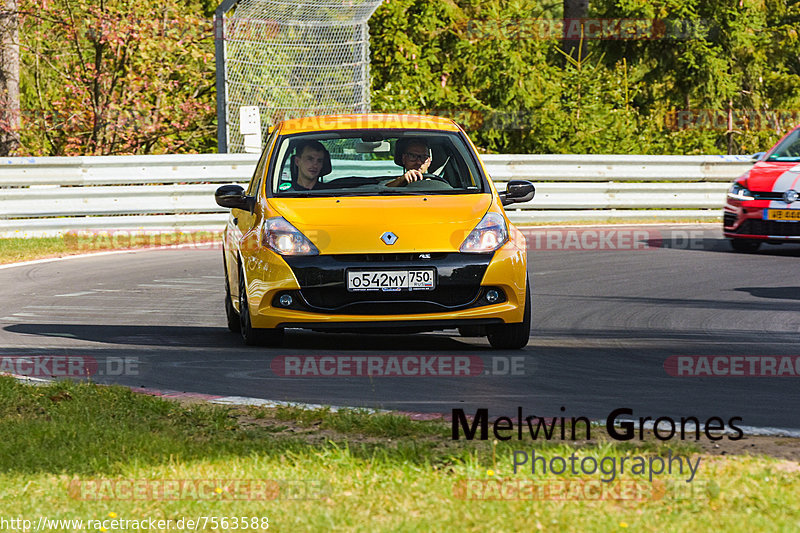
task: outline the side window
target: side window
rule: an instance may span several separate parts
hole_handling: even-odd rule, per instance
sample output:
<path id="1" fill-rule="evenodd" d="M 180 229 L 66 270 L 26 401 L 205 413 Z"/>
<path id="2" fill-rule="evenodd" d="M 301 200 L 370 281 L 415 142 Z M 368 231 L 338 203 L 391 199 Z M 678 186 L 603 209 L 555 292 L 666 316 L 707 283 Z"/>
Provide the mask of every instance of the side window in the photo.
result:
<path id="1" fill-rule="evenodd" d="M 264 150 L 261 157 L 258 162 L 254 173 L 250 181 L 249 185 L 247 189 L 247 195 L 252 196 L 257 189 L 257 186 L 263 173 L 264 169 L 264 165 L 267 158 L 267 150 Z"/>
<path id="2" fill-rule="evenodd" d="M 788 147 L 786 151 L 786 155 L 792 157 L 800 157 L 800 135 L 796 135 L 794 142 Z"/>
<path id="3" fill-rule="evenodd" d="M 271 146 L 275 140 L 276 132 L 274 131 L 268 138 L 261 156 L 258 162 L 254 173 L 250 181 L 246 194 L 249 196 L 253 196 L 259 188 L 259 185 L 263 176 Z"/>

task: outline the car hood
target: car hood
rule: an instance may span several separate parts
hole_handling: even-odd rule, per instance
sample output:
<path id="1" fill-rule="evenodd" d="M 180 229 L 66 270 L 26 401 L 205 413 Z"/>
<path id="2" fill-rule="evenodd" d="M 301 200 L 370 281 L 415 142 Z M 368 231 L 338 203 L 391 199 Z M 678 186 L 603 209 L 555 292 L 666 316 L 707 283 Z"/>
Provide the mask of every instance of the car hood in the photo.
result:
<path id="1" fill-rule="evenodd" d="M 750 191 L 767 192 L 783 192 L 790 189 L 800 190 L 800 163 L 776 162 L 759 162 L 749 171 L 749 175 L 746 181 L 746 186 Z"/>
<path id="2" fill-rule="evenodd" d="M 492 202 L 492 194 L 464 194 L 460 195 L 441 195 L 390 197 L 269 198 L 269 205 L 278 215 L 282 216 L 311 240 L 322 254 L 430 252 L 457 251 L 465 238 L 484 216 Z M 380 239 L 385 232 L 392 232 L 397 238 L 393 245 L 387 245 Z"/>

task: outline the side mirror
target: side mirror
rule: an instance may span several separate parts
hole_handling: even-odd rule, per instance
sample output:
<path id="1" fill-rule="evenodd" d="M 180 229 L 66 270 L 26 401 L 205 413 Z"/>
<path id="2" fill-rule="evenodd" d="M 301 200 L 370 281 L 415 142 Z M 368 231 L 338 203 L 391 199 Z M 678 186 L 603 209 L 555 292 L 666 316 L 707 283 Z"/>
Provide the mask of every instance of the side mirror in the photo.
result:
<path id="1" fill-rule="evenodd" d="M 509 205 L 515 203 L 521 203 L 531 201 L 535 194 L 535 187 L 530 181 L 522 180 L 512 180 L 508 182 L 506 191 L 499 195 L 503 206 Z"/>
<path id="2" fill-rule="evenodd" d="M 255 204 L 255 198 L 247 196 L 244 189 L 238 185 L 225 185 L 218 188 L 215 193 L 215 201 L 219 206 L 227 208 L 236 208 L 244 210 L 252 211 Z"/>
<path id="3" fill-rule="evenodd" d="M 766 153 L 767 152 L 760 152 L 753 154 L 751 157 L 751 161 L 755 161 L 756 162 L 761 160 Z"/>

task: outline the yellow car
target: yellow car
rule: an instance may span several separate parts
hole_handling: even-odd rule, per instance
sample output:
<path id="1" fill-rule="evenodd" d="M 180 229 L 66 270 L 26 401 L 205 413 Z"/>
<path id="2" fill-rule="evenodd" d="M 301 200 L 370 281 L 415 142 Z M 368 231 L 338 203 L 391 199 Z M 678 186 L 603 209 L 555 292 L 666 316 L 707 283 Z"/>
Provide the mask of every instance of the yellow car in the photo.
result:
<path id="1" fill-rule="evenodd" d="M 517 349 L 526 346 L 530 336 L 531 296 L 527 273 L 525 239 L 507 218 L 502 205 L 532 200 L 535 186 L 526 181 L 511 181 L 506 192 L 498 194 L 466 133 L 453 120 L 426 116 L 362 114 L 313 117 L 287 120 L 273 128 L 247 190 L 237 185 L 220 186 L 215 195 L 218 205 L 232 209 L 224 237 L 225 305 L 229 329 L 240 332 L 245 344 L 279 345 L 286 327 L 319 330 L 386 332 L 417 332 L 457 328 L 463 336 L 486 336 L 494 348 Z"/>

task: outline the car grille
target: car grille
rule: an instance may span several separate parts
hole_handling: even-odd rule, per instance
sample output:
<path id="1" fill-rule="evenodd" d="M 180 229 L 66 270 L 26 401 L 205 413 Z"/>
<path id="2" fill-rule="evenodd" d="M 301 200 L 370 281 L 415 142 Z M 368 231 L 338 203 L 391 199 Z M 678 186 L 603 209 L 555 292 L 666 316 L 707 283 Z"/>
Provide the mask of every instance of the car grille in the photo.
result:
<path id="1" fill-rule="evenodd" d="M 386 292 L 370 291 L 369 293 L 348 291 L 344 288 L 308 288 L 300 291 L 307 304 L 317 310 L 333 313 L 362 314 L 411 314 L 448 311 L 467 307 L 479 298 L 480 288 L 462 287 L 456 289 L 406 292 Z"/>
<path id="2" fill-rule="evenodd" d="M 736 231 L 737 234 L 752 235 L 779 236 L 800 236 L 800 223 L 790 221 L 788 222 L 748 219 L 742 223 Z"/>
<path id="3" fill-rule="evenodd" d="M 751 196 L 758 200 L 783 200 L 783 192 L 765 192 L 751 191 Z"/>
<path id="4" fill-rule="evenodd" d="M 432 260 L 440 260 L 449 255 L 446 253 L 429 253 L 425 254 L 417 253 L 377 253 L 375 254 L 345 254 L 329 256 L 338 262 L 345 263 L 349 266 L 353 263 L 360 263 L 364 262 L 371 263 L 387 263 L 392 262 L 415 263 L 428 263 Z"/>
<path id="5" fill-rule="evenodd" d="M 736 218 L 737 218 L 735 214 L 725 212 L 723 215 L 723 223 L 724 227 L 731 227 L 735 224 Z"/>
<path id="6" fill-rule="evenodd" d="M 481 281 L 493 254 L 430 253 L 430 257 L 419 257 L 426 254 L 415 253 L 411 254 L 370 254 L 285 257 L 300 285 L 300 295 L 311 311 L 335 314 L 406 314 L 438 312 L 468 308 L 482 296 Z M 346 287 L 346 269 L 390 269 L 407 267 L 431 267 L 437 270 L 437 284 L 434 290 L 350 292 Z"/>

